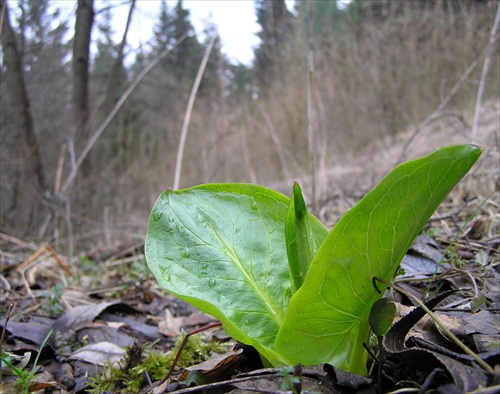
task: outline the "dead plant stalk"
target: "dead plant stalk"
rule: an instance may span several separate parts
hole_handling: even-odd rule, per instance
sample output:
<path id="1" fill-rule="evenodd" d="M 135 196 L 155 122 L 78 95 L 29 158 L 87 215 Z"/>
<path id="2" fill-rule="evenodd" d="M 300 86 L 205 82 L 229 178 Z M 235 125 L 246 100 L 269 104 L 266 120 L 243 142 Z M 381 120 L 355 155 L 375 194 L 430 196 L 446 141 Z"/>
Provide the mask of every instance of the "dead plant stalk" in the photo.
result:
<path id="1" fill-rule="evenodd" d="M 73 141 L 70 139 L 68 146 L 71 160 L 71 171 L 61 188 L 61 192 L 56 194 L 55 198 L 65 206 L 65 219 L 67 227 L 69 251 L 69 257 L 73 258 L 73 233 L 71 219 L 71 207 L 69 199 L 66 194 L 68 190 L 72 186 L 78 172 L 84 160 L 99 138 L 109 125 L 131 94 L 148 73 L 167 55 L 190 35 L 186 33 L 178 39 L 172 47 L 165 49 L 144 68 L 131 83 L 116 103 L 108 115 L 88 141 L 77 160 L 75 161 Z"/>
<path id="2" fill-rule="evenodd" d="M 485 58 L 483 64 L 483 68 L 478 90 L 477 98 L 476 101 L 474 118 L 473 125 L 471 133 L 471 142 L 474 143 L 477 133 L 479 117 L 484 90 L 486 77 L 488 73 L 490 64 L 492 51 L 495 40 L 500 22 L 500 3 L 499 3 L 494 23 L 491 32 L 489 42 L 487 47 L 486 52 Z"/>
<path id="3" fill-rule="evenodd" d="M 314 2 L 310 1 L 308 3 L 308 67 L 307 90 L 307 128 L 308 140 L 309 162 L 309 168 L 311 180 L 311 188 L 312 210 L 316 214 L 318 209 L 317 205 L 316 184 L 317 161 L 316 156 L 316 141 L 315 132 L 313 124 L 314 108 L 313 102 L 314 62 L 314 40 L 313 36 L 314 14 Z"/>
<path id="4" fill-rule="evenodd" d="M 181 172 L 183 155 L 187 134 L 187 132 L 194 103 L 199 86 L 210 54 L 216 39 L 219 35 L 215 34 L 211 39 L 207 47 L 201 63 L 189 98 L 182 129 L 178 150 L 175 173 L 173 188 L 176 191 L 179 187 L 180 178 Z"/>

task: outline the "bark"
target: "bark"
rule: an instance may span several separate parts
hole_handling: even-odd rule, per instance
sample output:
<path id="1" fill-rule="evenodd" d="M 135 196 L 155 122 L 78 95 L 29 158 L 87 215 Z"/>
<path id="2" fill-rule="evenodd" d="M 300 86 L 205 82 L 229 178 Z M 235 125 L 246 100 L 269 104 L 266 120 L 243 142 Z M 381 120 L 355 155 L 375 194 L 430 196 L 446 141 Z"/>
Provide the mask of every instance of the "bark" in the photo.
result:
<path id="1" fill-rule="evenodd" d="M 24 76 L 21 56 L 17 44 L 15 35 L 10 22 L 8 6 L 5 0 L 0 0 L 0 8 L 3 14 L 2 28 L 0 37 L 4 54 L 5 78 L 9 91 L 9 96 L 15 116 L 18 122 L 19 133 L 26 142 L 27 152 L 26 156 L 28 179 L 34 182 L 36 189 L 41 193 L 45 193 L 48 189 L 44 166 L 31 111 L 29 98 L 27 93 Z"/>
<path id="2" fill-rule="evenodd" d="M 73 109 L 75 122 L 74 139 L 76 147 L 83 145 L 83 141 L 87 140 L 89 136 L 89 131 L 88 124 L 90 112 L 89 107 L 89 58 L 91 34 L 94 17 L 93 0 L 78 0 L 78 4 L 76 14 L 75 33 L 73 45 Z M 88 159 L 82 166 L 83 175 L 90 175 L 90 161 Z"/>

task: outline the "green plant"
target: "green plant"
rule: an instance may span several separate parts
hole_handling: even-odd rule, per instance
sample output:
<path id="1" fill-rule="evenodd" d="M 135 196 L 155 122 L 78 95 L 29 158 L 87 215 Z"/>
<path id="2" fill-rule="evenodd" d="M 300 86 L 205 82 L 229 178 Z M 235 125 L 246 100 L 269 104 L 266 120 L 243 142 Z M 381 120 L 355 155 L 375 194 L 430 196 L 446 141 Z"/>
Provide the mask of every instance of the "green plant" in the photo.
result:
<path id="1" fill-rule="evenodd" d="M 159 197 L 151 213 L 145 251 L 148 264 L 160 285 L 197 308 L 219 319 L 227 333 L 239 341 L 255 347 L 265 359 L 275 366 L 328 363 L 352 372 L 365 374 L 367 354 L 363 346 L 369 339 L 370 330 L 368 319 L 372 305 L 381 297 L 372 284 L 372 278 L 376 277 L 390 281 L 397 271 L 401 260 L 414 239 L 435 210 L 457 182 L 468 172 L 481 153 L 481 148 L 468 145 L 456 145 L 440 149 L 425 157 L 399 165 L 354 207 L 346 213 L 330 232 L 308 212 L 298 183 L 294 185 L 291 198 L 264 187 L 245 184 L 219 184 L 203 185 L 180 191 L 167 190 Z"/>
<path id="2" fill-rule="evenodd" d="M 36 373 L 38 360 L 42 350 L 52 333 L 51 329 L 44 339 L 40 347 L 40 351 L 38 352 L 36 357 L 32 368 L 29 372 L 23 369 L 27 363 L 23 362 L 19 366 L 13 365 L 14 356 L 6 352 L 0 354 L 1 363 L 11 370 L 13 375 L 15 375 L 20 379 L 16 382 L 24 388 L 25 394 L 29 393 L 29 385 Z"/>
<path id="3" fill-rule="evenodd" d="M 282 379 L 280 386 L 280 392 L 284 392 L 294 394 L 318 394 L 319 392 L 315 391 L 311 391 L 310 388 L 303 388 L 302 365 L 298 364 L 294 366 L 286 366 L 279 368 L 276 374 L 278 376 Z"/>
<path id="4" fill-rule="evenodd" d="M 45 299 L 43 302 L 43 310 L 50 314 L 56 315 L 60 315 L 65 311 L 64 307 L 60 304 L 60 300 L 64 289 L 67 285 L 66 281 L 63 279 L 65 283 L 59 283 L 55 285 L 48 289 L 42 291 L 41 294 Z"/>
<path id="5" fill-rule="evenodd" d="M 132 366 L 130 360 L 134 358 L 133 353 L 138 351 L 134 346 L 127 347 L 124 358 L 120 362 L 118 366 L 113 366 L 108 362 L 103 373 L 90 378 L 88 393 L 102 393 L 108 391 L 115 391 L 122 390 L 127 393 L 138 393 L 146 383 L 146 374 L 157 381 L 163 378 L 168 372 L 183 342 L 184 337 L 179 337 L 174 348 L 168 353 L 164 353 L 152 351 L 146 347 L 140 348 L 140 354 L 147 353 L 141 360 L 138 360 L 137 365 Z M 204 340 L 202 336 L 195 334 L 188 337 L 184 350 L 176 361 L 178 366 L 182 368 L 188 367 L 207 360 L 211 352 L 217 352 L 221 353 L 227 350 L 224 345 L 216 343 L 209 343 Z"/>

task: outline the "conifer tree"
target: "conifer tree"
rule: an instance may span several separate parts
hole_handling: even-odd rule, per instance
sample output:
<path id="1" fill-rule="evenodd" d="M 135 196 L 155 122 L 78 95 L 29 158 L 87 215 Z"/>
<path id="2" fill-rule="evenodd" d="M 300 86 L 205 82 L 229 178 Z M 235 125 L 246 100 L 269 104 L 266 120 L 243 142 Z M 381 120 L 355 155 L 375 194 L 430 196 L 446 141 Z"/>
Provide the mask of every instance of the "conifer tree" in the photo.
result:
<path id="1" fill-rule="evenodd" d="M 265 0 L 257 0 L 255 4 L 258 24 L 262 27 L 258 35 L 261 40 L 259 47 L 255 50 L 255 65 L 257 78 L 260 88 L 267 86 L 275 79 L 281 80 L 281 76 L 280 69 L 286 60 L 289 49 L 289 40 L 291 37 L 292 24 L 291 23 L 293 16 L 288 10 L 284 0 L 267 1 Z"/>

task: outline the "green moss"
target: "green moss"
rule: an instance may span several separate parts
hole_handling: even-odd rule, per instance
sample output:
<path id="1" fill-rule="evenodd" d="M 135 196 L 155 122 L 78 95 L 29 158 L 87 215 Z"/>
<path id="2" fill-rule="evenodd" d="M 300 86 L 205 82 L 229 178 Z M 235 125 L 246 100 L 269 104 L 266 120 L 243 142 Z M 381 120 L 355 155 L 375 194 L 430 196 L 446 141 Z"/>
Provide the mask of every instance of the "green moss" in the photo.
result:
<path id="1" fill-rule="evenodd" d="M 120 362 L 118 367 L 108 363 L 105 367 L 103 374 L 89 379 L 89 393 L 97 394 L 106 391 L 116 391 L 120 390 L 125 393 L 138 393 L 146 383 L 146 372 L 152 381 L 157 381 L 163 379 L 167 374 L 182 342 L 184 335 L 177 339 L 175 347 L 168 353 L 161 353 L 150 349 L 152 345 L 147 346 L 143 346 L 142 351 L 143 355 L 142 360 L 138 365 L 131 367 L 130 359 L 132 358 L 133 346 L 127 348 L 125 356 Z M 189 337 L 178 361 L 176 368 L 182 369 L 194 365 L 207 360 L 212 352 L 222 353 L 227 350 L 227 346 L 216 343 L 208 343 L 198 334 Z"/>

